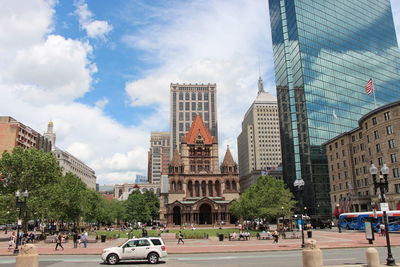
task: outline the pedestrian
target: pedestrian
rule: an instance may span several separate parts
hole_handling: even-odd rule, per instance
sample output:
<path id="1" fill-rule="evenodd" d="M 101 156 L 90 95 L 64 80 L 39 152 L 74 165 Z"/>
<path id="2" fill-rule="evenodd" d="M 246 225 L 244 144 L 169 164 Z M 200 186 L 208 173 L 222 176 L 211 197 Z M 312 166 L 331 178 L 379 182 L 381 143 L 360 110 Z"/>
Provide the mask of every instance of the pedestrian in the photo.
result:
<path id="1" fill-rule="evenodd" d="M 81 236 L 81 241 L 83 244 L 85 249 L 86 248 L 87 248 L 88 239 L 87 236 L 88 238 L 88 233 L 86 232 L 82 235 Z"/>
<path id="2" fill-rule="evenodd" d="M 74 231 L 73 236 L 74 249 L 75 248 L 77 248 L 78 242 L 78 235 L 77 231 Z"/>
<path id="3" fill-rule="evenodd" d="M 381 236 L 386 236 L 386 232 L 385 225 L 381 223 L 380 226 L 380 230 Z"/>
<path id="4" fill-rule="evenodd" d="M 278 243 L 279 238 L 279 234 L 277 230 L 275 230 L 273 234 L 273 243 Z"/>
<path id="5" fill-rule="evenodd" d="M 55 250 L 58 250 L 58 247 L 61 247 L 63 251 L 64 249 L 62 245 L 62 241 L 63 237 L 61 233 L 59 233 L 56 237 L 56 245 Z"/>
<path id="6" fill-rule="evenodd" d="M 15 245 L 16 239 L 15 232 L 12 232 L 12 234 L 10 236 L 8 244 L 8 250 L 11 250 Z"/>
<path id="7" fill-rule="evenodd" d="M 179 245 L 181 241 L 184 245 L 183 234 L 182 235 L 181 231 L 179 231 L 178 238 L 178 243 Z"/>

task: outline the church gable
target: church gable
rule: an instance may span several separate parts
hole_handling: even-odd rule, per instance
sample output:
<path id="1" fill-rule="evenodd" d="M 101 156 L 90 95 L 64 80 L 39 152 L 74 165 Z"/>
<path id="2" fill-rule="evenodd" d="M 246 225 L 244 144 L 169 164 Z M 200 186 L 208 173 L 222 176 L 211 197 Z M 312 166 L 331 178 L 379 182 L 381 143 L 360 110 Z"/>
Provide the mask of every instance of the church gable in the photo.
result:
<path id="1" fill-rule="evenodd" d="M 189 144 L 212 144 L 214 140 L 214 138 L 209 131 L 205 125 L 201 117 L 202 116 L 197 115 L 194 120 L 192 124 L 190 129 L 185 138 L 186 143 Z"/>

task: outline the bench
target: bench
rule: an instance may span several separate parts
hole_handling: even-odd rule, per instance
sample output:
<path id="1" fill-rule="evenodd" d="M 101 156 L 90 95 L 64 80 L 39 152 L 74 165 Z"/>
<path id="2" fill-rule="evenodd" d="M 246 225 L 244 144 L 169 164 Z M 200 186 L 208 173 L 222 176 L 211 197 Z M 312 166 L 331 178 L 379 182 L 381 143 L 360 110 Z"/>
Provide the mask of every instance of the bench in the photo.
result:
<path id="1" fill-rule="evenodd" d="M 98 241 L 98 237 L 96 236 L 87 236 L 87 242 L 90 243 L 97 243 Z"/>
<path id="2" fill-rule="evenodd" d="M 174 233 L 161 233 L 160 236 L 163 240 L 176 240 L 176 234 Z"/>
<path id="3" fill-rule="evenodd" d="M 266 239 L 264 240 L 269 240 L 273 239 L 273 238 L 272 234 L 268 233 L 257 233 L 257 239 L 259 240 Z"/>
<path id="4" fill-rule="evenodd" d="M 285 235 L 287 234 L 283 235 L 283 239 L 299 239 L 300 237 L 300 235 L 295 233 L 290 233 L 292 234 Z"/>
<path id="5" fill-rule="evenodd" d="M 250 240 L 250 236 L 245 236 L 241 234 L 230 234 L 229 237 L 229 241 L 245 241 Z"/>

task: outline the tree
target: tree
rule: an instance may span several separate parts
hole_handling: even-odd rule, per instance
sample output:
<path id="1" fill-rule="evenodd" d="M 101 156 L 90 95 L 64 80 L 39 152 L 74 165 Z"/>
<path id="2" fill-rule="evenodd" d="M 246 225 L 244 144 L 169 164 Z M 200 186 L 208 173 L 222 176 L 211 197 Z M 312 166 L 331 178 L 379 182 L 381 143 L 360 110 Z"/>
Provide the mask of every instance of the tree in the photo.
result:
<path id="1" fill-rule="evenodd" d="M 281 207 L 284 207 L 284 212 L 288 214 L 295 206 L 296 202 L 293 198 L 293 194 L 285 186 L 283 181 L 270 176 L 260 176 L 257 181 L 257 183 L 248 188 L 240 197 L 240 198 L 231 205 L 230 210 L 233 214 L 244 219 L 252 220 L 257 218 L 264 219 L 272 219 L 284 215 Z"/>
<path id="2" fill-rule="evenodd" d="M 138 222 L 142 222 L 142 223 L 151 221 L 152 217 L 152 212 L 151 203 L 147 203 L 147 198 L 141 193 L 137 190 L 134 190 L 129 196 L 127 200 L 125 205 L 126 209 L 126 220 L 131 223 L 134 224 Z"/>
<path id="3" fill-rule="evenodd" d="M 150 209 L 150 213 L 153 221 L 159 218 L 160 204 L 159 198 L 152 192 L 150 191 L 146 191 L 143 195 L 147 204 L 148 205 Z"/>

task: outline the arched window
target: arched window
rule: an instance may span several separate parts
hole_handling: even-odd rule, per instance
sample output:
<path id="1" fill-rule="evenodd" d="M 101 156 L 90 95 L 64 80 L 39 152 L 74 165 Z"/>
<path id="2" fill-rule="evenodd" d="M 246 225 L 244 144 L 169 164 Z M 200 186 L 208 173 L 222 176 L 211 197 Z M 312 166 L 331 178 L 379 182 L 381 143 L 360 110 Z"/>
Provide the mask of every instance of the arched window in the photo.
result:
<path id="1" fill-rule="evenodd" d="M 200 185 L 198 181 L 196 181 L 195 184 L 195 195 L 196 197 L 200 197 Z"/>
<path id="2" fill-rule="evenodd" d="M 188 195 L 191 197 L 193 197 L 193 183 L 194 182 L 190 181 L 188 183 Z"/>
<path id="3" fill-rule="evenodd" d="M 229 180 L 228 179 L 225 183 L 225 188 L 226 190 L 230 190 L 231 189 L 231 185 Z"/>
<path id="4" fill-rule="evenodd" d="M 190 100 L 190 96 L 188 92 L 186 92 L 185 95 L 185 100 Z"/>
<path id="5" fill-rule="evenodd" d="M 174 191 L 176 190 L 176 184 L 174 180 L 171 184 L 171 190 Z"/>
<path id="6" fill-rule="evenodd" d="M 202 191 L 202 195 L 203 197 L 207 195 L 206 193 L 207 189 L 207 186 L 205 181 L 202 181 L 201 186 Z"/>
<path id="7" fill-rule="evenodd" d="M 208 183 L 208 190 L 209 196 L 211 196 L 212 198 L 213 194 L 213 184 L 210 180 Z"/>
<path id="8" fill-rule="evenodd" d="M 182 182 L 180 181 L 178 181 L 178 190 L 181 191 L 182 189 Z"/>
<path id="9" fill-rule="evenodd" d="M 217 181 L 216 180 L 215 185 L 216 196 L 221 196 L 221 186 L 219 181 Z"/>
<path id="10" fill-rule="evenodd" d="M 119 189 L 119 196 L 117 197 L 121 197 L 122 193 L 123 193 L 122 189 Z"/>

